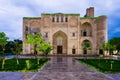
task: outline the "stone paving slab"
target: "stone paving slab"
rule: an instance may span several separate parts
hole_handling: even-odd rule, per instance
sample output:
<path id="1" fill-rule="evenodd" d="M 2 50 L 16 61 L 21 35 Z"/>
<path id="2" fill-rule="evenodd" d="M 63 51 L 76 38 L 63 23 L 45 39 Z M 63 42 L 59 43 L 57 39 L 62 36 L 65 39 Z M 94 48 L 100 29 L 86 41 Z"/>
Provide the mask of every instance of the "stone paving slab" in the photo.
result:
<path id="1" fill-rule="evenodd" d="M 0 80 L 30 80 L 30 78 L 36 73 L 32 72 L 23 73 L 19 72 L 0 72 Z"/>
<path id="2" fill-rule="evenodd" d="M 115 80 L 120 80 L 120 73 L 118 74 L 106 74 L 111 77 Z"/>
<path id="3" fill-rule="evenodd" d="M 36 80 L 113 80 L 111 79 L 110 79 L 101 74 L 97 73 L 93 73 L 79 72 L 41 72 L 33 79 Z"/>

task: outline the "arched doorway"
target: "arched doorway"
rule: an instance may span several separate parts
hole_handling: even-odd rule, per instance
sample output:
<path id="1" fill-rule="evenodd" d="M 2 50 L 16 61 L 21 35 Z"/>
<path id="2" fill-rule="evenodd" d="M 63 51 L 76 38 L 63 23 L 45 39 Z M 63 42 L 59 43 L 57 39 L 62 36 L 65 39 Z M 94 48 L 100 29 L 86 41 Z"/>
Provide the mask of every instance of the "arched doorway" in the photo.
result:
<path id="1" fill-rule="evenodd" d="M 92 45 L 90 41 L 88 40 L 84 40 L 82 43 L 83 54 L 85 55 L 89 53 L 90 54 L 92 50 Z"/>
<path id="2" fill-rule="evenodd" d="M 64 32 L 60 31 L 59 31 L 55 33 L 54 32 L 53 39 L 53 53 L 56 54 L 67 54 L 67 36 Z"/>
<path id="3" fill-rule="evenodd" d="M 81 36 L 92 36 L 92 28 L 90 23 L 86 22 L 82 24 L 81 31 Z"/>

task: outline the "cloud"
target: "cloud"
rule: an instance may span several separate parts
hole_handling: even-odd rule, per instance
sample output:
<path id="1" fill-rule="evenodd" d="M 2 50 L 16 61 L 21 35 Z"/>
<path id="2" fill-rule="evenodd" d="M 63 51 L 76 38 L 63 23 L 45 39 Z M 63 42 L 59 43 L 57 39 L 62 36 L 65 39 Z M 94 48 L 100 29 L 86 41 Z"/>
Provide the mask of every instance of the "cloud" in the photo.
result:
<path id="1" fill-rule="evenodd" d="M 0 32 L 2 31 L 6 33 L 9 38 L 10 36 L 10 39 L 21 38 L 22 38 L 22 18 L 25 16 L 40 16 L 41 13 L 55 13 L 59 12 L 68 13 L 80 13 L 80 16 L 84 16 L 85 14 L 86 8 L 90 7 L 91 6 L 95 7 L 95 16 L 103 15 L 107 15 L 108 17 L 108 29 L 110 30 L 114 28 L 115 29 L 116 29 L 116 27 L 120 27 L 120 26 L 117 26 L 119 22 L 117 21 L 119 20 L 115 18 L 120 18 L 119 12 L 120 14 L 120 8 L 119 3 L 120 5 L 120 0 L 87 0 L 0 0 Z M 114 33 L 109 31 L 109 35 L 111 35 Z M 118 33 L 119 31 L 118 32 L 115 30 L 115 34 L 116 33 Z M 114 37 L 112 36 L 111 36 L 109 37 Z M 114 25 L 115 24 L 117 25 Z"/>

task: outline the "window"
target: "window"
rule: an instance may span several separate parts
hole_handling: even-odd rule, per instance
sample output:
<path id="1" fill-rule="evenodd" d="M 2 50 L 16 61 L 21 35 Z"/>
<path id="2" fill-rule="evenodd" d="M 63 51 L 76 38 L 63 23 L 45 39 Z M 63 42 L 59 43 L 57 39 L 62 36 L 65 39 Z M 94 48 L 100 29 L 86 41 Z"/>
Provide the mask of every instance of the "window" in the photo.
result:
<path id="1" fill-rule="evenodd" d="M 48 38 L 48 32 L 45 33 L 45 38 Z"/>
<path id="2" fill-rule="evenodd" d="M 86 32 L 84 30 L 83 35 L 84 36 L 86 36 Z"/>
<path id="3" fill-rule="evenodd" d="M 64 16 L 61 16 L 61 22 L 63 22 L 63 20 Z"/>
<path id="4" fill-rule="evenodd" d="M 87 36 L 86 28 L 83 33 L 83 36 Z"/>
<path id="5" fill-rule="evenodd" d="M 55 18 L 53 16 L 52 18 L 52 22 L 55 22 Z"/>
<path id="6" fill-rule="evenodd" d="M 24 30 L 28 31 L 29 30 L 28 26 L 24 27 L 27 29 Z"/>
<path id="7" fill-rule="evenodd" d="M 65 18 L 65 22 L 68 22 L 68 18 L 66 16 Z"/>
<path id="8" fill-rule="evenodd" d="M 72 36 L 75 37 L 75 33 L 73 31 Z"/>
<path id="9" fill-rule="evenodd" d="M 75 54 L 76 52 L 75 45 L 73 45 L 72 52 L 72 54 Z"/>
<path id="10" fill-rule="evenodd" d="M 57 16 L 57 22 L 59 22 L 59 16 Z"/>

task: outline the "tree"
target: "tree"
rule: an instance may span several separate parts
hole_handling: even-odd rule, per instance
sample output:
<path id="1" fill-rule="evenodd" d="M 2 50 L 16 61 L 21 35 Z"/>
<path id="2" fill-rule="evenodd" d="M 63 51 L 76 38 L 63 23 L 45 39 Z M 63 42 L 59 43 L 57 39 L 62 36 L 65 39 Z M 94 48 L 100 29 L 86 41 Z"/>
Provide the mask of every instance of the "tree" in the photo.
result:
<path id="1" fill-rule="evenodd" d="M 89 41 L 85 41 L 83 42 L 83 46 L 84 54 L 86 54 L 86 53 L 88 52 L 86 51 L 91 49 L 90 42 Z"/>
<path id="2" fill-rule="evenodd" d="M 22 44 L 21 40 L 17 39 L 15 40 L 14 41 L 14 45 L 12 49 L 11 47 L 12 53 L 16 55 L 16 60 L 17 64 L 19 64 L 18 57 L 18 53 L 19 55 L 22 50 Z"/>
<path id="3" fill-rule="evenodd" d="M 12 53 L 11 48 L 13 48 L 14 44 L 14 42 L 12 41 L 8 41 L 5 47 L 5 53 Z"/>
<path id="4" fill-rule="evenodd" d="M 42 51 L 46 57 L 48 54 L 52 49 L 51 45 L 47 42 L 44 42 L 40 45 L 41 47 L 40 51 Z"/>
<path id="5" fill-rule="evenodd" d="M 103 49 L 103 50 L 108 52 L 110 55 L 112 54 L 115 49 L 116 51 L 116 45 L 109 44 L 111 43 L 109 42 L 104 42 L 102 45 L 101 49 Z"/>
<path id="6" fill-rule="evenodd" d="M 40 44 L 43 42 L 41 34 L 29 34 L 28 33 L 27 38 L 25 42 L 26 44 L 30 44 L 34 46 L 34 55 L 37 60 L 38 65 L 39 63 L 39 62 L 37 58 L 37 55 L 39 51 L 38 48 L 40 48 Z"/>
<path id="7" fill-rule="evenodd" d="M 90 44 L 90 42 L 84 42 L 83 47 L 85 49 L 91 49 Z"/>
<path id="8" fill-rule="evenodd" d="M 117 53 L 119 53 L 120 51 L 120 38 L 113 38 L 109 40 L 109 41 L 111 45 L 115 45 L 116 47 Z"/>
<path id="9" fill-rule="evenodd" d="M 2 54 L 2 69 L 4 69 L 5 59 L 4 53 L 5 49 L 5 45 L 7 44 L 7 40 L 10 38 L 6 37 L 6 34 L 4 32 L 0 32 L 0 54 Z"/>

